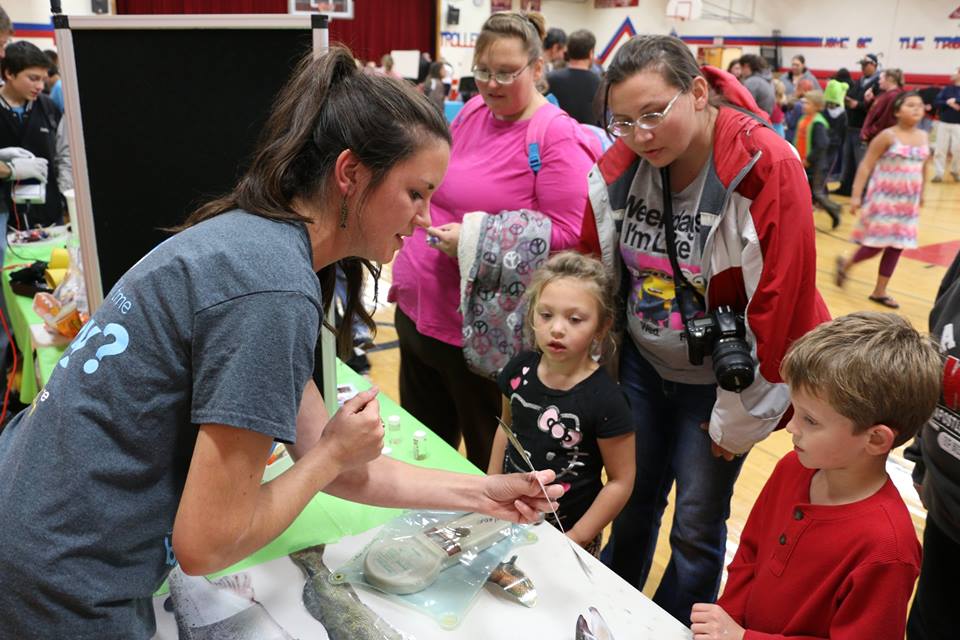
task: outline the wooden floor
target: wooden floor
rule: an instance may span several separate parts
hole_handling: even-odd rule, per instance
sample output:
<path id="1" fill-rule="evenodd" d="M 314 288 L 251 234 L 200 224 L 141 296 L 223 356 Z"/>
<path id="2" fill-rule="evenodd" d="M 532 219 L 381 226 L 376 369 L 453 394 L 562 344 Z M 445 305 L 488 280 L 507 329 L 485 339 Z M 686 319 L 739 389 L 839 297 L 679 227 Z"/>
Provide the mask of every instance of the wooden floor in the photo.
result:
<path id="1" fill-rule="evenodd" d="M 941 279 L 960 246 L 960 183 L 953 182 L 948 173 L 944 184 L 927 184 L 920 222 L 920 248 L 902 255 L 887 292 L 901 303 L 900 312 L 919 329 L 926 332 L 928 315 Z M 886 310 L 867 299 L 873 288 L 879 262 L 878 257 L 853 267 L 843 290 L 834 285 L 834 262 L 837 255 L 851 253 L 855 246 L 848 239 L 855 217 L 848 213 L 846 198 L 836 197 L 844 206 L 843 222 L 837 230 L 830 230 L 830 220 L 826 212 L 816 211 L 818 287 L 834 317 L 860 309 Z M 751 506 L 778 459 L 791 448 L 789 435 L 781 430 L 755 446 L 747 458 L 735 490 L 728 527 L 728 562 L 732 557 Z M 384 348 L 370 354 L 372 369 L 370 376 L 390 397 L 398 398 L 397 379 L 399 356 L 393 324 L 393 305 L 380 308 L 375 317 L 380 325 L 376 343 Z M 887 467 L 910 507 L 920 536 L 922 532 L 924 515 L 910 481 L 909 472 L 911 465 L 895 454 Z M 654 566 L 644 592 L 652 597 L 669 557 L 668 537 L 673 507 L 668 507 L 656 552 Z M 389 281 L 389 268 L 385 268 L 385 278 Z"/>

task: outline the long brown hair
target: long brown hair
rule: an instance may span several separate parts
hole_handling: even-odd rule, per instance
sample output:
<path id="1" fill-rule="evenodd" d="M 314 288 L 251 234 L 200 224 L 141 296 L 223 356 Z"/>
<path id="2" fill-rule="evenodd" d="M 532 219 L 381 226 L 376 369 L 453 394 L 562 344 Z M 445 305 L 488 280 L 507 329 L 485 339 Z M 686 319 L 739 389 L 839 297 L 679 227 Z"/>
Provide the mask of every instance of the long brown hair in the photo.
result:
<path id="1" fill-rule="evenodd" d="M 292 203 L 295 199 L 314 200 L 328 198 L 328 182 L 337 158 L 342 151 L 350 149 L 371 172 L 371 180 L 358 205 L 362 209 L 368 195 L 379 185 L 394 166 L 410 157 L 426 144 L 441 140 L 450 144 L 451 138 L 444 118 L 427 99 L 404 83 L 385 76 L 364 74 L 359 71 L 349 50 L 342 46 L 334 46 L 317 60 L 310 53 L 300 61 L 292 77 L 279 93 L 253 153 L 249 168 L 230 193 L 205 204 L 192 213 L 178 231 L 231 210 L 242 209 L 252 214 L 287 223 L 313 223 L 312 219 L 294 212 Z M 341 267 L 347 278 L 347 292 L 343 323 L 337 331 L 339 355 L 348 357 L 352 348 L 352 320 L 355 314 L 373 331 L 376 325 L 362 303 L 363 270 L 367 269 L 376 281 L 380 268 L 366 259 L 351 257 L 326 266 L 318 274 L 322 288 L 324 309 L 328 309 L 334 293 L 337 265 Z"/>

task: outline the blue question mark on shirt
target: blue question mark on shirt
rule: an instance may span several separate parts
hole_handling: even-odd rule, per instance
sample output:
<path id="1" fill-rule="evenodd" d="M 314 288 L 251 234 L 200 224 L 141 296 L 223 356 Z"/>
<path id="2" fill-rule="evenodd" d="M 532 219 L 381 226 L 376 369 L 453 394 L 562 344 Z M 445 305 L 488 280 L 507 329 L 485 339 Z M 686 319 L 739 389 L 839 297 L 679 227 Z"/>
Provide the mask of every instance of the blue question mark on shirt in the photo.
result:
<path id="1" fill-rule="evenodd" d="M 98 334 L 101 333 L 101 329 L 91 320 L 83 327 L 69 347 L 69 353 L 62 358 L 59 362 L 60 367 L 66 368 L 69 364 L 71 354 L 83 348 L 89 339 Z"/>
<path id="2" fill-rule="evenodd" d="M 121 354 L 127 349 L 129 342 L 129 335 L 125 328 L 121 325 L 115 323 L 107 324 L 103 331 L 103 336 L 113 336 L 115 340 L 98 348 L 94 357 L 84 362 L 83 369 L 85 373 L 91 374 L 98 370 L 101 360 L 106 357 Z"/>

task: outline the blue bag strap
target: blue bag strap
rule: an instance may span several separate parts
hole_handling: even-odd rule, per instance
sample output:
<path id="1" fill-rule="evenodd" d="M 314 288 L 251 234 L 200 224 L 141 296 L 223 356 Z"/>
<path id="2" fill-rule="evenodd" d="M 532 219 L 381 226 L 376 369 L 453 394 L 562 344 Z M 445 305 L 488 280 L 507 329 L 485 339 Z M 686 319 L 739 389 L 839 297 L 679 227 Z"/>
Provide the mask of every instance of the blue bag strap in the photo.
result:
<path id="1" fill-rule="evenodd" d="M 527 129 L 525 145 L 528 152 L 528 163 L 535 176 L 542 167 L 542 151 L 544 147 L 544 140 L 548 129 L 553 120 L 567 114 L 561 109 L 551 104 L 547 104 L 539 108 L 534 114 Z"/>

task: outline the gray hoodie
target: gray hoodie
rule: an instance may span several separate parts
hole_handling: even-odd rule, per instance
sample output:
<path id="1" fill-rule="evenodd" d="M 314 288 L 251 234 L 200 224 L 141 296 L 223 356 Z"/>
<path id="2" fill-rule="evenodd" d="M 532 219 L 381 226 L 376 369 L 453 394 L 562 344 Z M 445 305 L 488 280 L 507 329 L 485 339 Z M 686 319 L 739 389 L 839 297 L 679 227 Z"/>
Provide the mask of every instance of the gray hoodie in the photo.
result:
<path id="1" fill-rule="evenodd" d="M 796 86 L 793 81 L 791 71 L 787 70 L 780 78 L 784 85 L 786 95 L 790 96 L 794 94 L 796 90 Z M 818 79 L 807 68 L 801 76 L 800 80 L 806 79 L 810 81 L 814 90 L 822 90 L 822 86 Z"/>
<path id="2" fill-rule="evenodd" d="M 744 79 L 743 83 L 752 95 L 760 108 L 769 116 L 773 111 L 775 96 L 772 81 L 772 75 L 768 68 L 764 70 L 754 73 Z"/>

